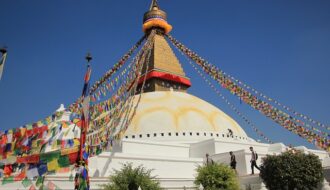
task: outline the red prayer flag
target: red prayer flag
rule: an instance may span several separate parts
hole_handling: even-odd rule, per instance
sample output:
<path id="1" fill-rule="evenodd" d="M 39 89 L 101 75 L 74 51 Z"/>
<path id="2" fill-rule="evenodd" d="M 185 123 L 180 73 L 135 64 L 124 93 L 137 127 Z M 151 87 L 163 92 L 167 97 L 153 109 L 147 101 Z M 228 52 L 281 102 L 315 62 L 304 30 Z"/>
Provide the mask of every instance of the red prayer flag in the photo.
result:
<path id="1" fill-rule="evenodd" d="M 55 190 L 56 189 L 56 185 L 52 182 L 51 181 L 47 183 L 49 184 L 47 186 L 49 190 Z"/>
<path id="2" fill-rule="evenodd" d="M 34 185 L 31 185 L 29 189 L 30 190 L 36 190 L 36 189 Z"/>
<path id="3" fill-rule="evenodd" d="M 76 163 L 78 156 L 78 152 L 73 153 L 69 154 L 68 155 L 70 163 L 71 164 Z"/>
<path id="4" fill-rule="evenodd" d="M 26 176 L 26 174 L 24 170 L 23 172 L 22 172 L 16 176 L 14 177 L 14 181 L 19 181 L 23 180 Z"/>

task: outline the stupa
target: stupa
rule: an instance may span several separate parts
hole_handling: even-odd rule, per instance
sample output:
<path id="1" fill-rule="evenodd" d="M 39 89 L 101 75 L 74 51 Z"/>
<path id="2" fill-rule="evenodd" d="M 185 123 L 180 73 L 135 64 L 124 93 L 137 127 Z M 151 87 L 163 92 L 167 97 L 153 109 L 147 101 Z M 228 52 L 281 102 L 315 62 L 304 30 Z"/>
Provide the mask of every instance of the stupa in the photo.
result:
<path id="1" fill-rule="evenodd" d="M 115 147 L 112 152 L 105 152 L 98 156 L 90 158 L 91 184 L 94 189 L 96 184 L 107 182 L 107 176 L 112 174 L 115 169 L 120 169 L 124 163 L 131 162 L 135 166 L 141 165 L 154 170 L 152 174 L 156 176 L 164 189 L 195 189 L 194 180 L 197 166 L 205 163 L 205 155 L 209 154 L 214 161 L 229 164 L 229 151 L 234 151 L 238 162 L 237 169 L 240 176 L 241 189 L 245 189 L 252 186 L 258 189 L 264 188 L 258 175 L 251 176 L 250 160 L 251 156 L 249 147 L 253 146 L 260 158 L 268 154 L 278 154 L 289 149 L 282 143 L 267 144 L 258 142 L 248 136 L 238 123 L 220 109 L 205 101 L 188 93 L 187 89 L 192 85 L 176 56 L 163 35 L 170 32 L 172 28 L 167 22 L 167 14 L 160 9 L 156 1 L 152 1 L 149 11 L 144 14 L 143 25 L 144 32 L 148 32 L 156 27 L 158 31 L 155 36 L 150 58 L 145 62 L 142 70 L 148 70 L 142 74 L 141 78 L 145 77 L 145 83 L 141 99 L 139 94 L 135 95 L 134 104 L 138 104 L 136 112 L 122 139 Z M 324 167 L 329 165 L 328 154 L 324 151 L 308 149 L 302 146 L 295 149 L 316 154 L 323 160 Z M 142 87 L 142 81 L 139 81 L 138 94 Z M 260 165 L 261 159 L 257 159 Z"/>
<path id="2" fill-rule="evenodd" d="M 119 170 L 124 163 L 131 163 L 135 166 L 142 165 L 149 169 L 153 169 L 153 174 L 164 189 L 195 189 L 194 181 L 197 167 L 205 162 L 205 155 L 209 154 L 214 161 L 229 164 L 229 151 L 234 151 L 238 163 L 237 168 L 240 178 L 241 189 L 246 189 L 253 186 L 255 190 L 264 188 L 258 175 L 251 175 L 250 161 L 251 155 L 249 147 L 253 147 L 260 157 L 256 163 L 260 166 L 261 158 L 268 154 L 279 154 L 289 148 L 281 143 L 268 144 L 258 142 L 248 136 L 242 127 L 233 119 L 221 110 L 208 102 L 188 93 L 188 89 L 192 86 L 190 80 L 184 71 L 179 61 L 164 36 L 172 30 L 172 26 L 167 23 L 167 14 L 158 7 L 157 1 L 153 0 L 149 10 L 144 14 L 143 23 L 143 31 L 147 33 L 157 28 L 150 55 L 143 65 L 143 72 L 139 79 L 136 93 L 133 99 L 134 105 L 137 105 L 135 113 L 120 141 L 114 141 L 112 150 L 103 152 L 97 156 L 89 158 L 89 172 L 91 189 L 100 189 L 99 185 L 108 183 L 108 178 L 115 170 Z M 73 189 L 73 182 L 69 180 L 69 174 L 46 175 L 45 181 L 51 181 L 62 189 Z M 324 167 L 330 166 L 328 153 L 320 150 L 313 150 L 300 146 L 294 148 L 304 152 L 318 155 Z M 25 189 L 20 184 L 12 183 L 0 187 L 0 189 Z M 70 112 L 65 112 L 60 120 L 70 121 Z M 73 126 L 69 126 L 68 130 L 79 130 Z M 70 138 L 78 135 L 72 133 Z M 104 117 L 108 112 L 97 119 Z M 63 111 L 62 105 L 59 110 Z"/>

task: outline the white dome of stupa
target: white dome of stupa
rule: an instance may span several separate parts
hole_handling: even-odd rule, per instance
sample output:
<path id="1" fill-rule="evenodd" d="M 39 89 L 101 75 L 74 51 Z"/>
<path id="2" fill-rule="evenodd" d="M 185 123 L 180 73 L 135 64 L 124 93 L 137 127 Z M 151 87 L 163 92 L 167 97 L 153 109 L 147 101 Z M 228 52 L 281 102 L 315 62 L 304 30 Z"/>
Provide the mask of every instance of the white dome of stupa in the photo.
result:
<path id="1" fill-rule="evenodd" d="M 199 139 L 205 137 L 233 138 L 243 140 L 247 140 L 249 139 L 245 132 L 236 121 L 219 109 L 207 102 L 197 97 L 184 92 L 172 91 L 155 91 L 141 94 L 141 99 L 139 100 L 139 94 L 134 97 L 134 105 L 138 104 L 137 109 L 133 117 L 131 122 L 124 135 L 124 138 L 132 138 L 136 139 L 143 138 L 147 138 L 161 140 L 177 140 L 184 137 L 186 139 Z M 232 130 L 232 135 L 228 132 Z"/>

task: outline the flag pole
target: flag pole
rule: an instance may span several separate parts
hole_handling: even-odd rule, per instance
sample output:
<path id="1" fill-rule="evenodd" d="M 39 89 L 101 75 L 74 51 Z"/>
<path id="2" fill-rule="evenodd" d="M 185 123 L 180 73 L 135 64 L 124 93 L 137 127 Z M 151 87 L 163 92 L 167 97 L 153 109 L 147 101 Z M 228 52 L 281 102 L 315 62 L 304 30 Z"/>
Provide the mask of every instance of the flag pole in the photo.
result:
<path id="1" fill-rule="evenodd" d="M 77 171 L 75 179 L 75 189 L 89 190 L 89 186 L 88 165 L 88 154 L 87 154 L 85 145 L 86 139 L 86 135 L 88 130 L 89 122 L 89 106 L 90 102 L 89 95 L 89 83 L 91 72 L 90 61 L 91 63 L 92 57 L 89 52 L 85 58 L 87 61 L 87 68 L 86 73 L 84 79 L 84 84 L 81 97 L 83 101 L 83 104 L 81 114 L 81 118 L 82 124 L 80 132 L 80 145 L 78 157 L 76 165 L 77 167 Z"/>
<path id="2" fill-rule="evenodd" d="M 7 51 L 6 47 L 4 47 L 0 49 L 0 51 L 2 55 L 1 59 L 0 60 L 0 79 L 1 81 L 4 65 L 4 64 L 6 60 L 7 55 Z"/>

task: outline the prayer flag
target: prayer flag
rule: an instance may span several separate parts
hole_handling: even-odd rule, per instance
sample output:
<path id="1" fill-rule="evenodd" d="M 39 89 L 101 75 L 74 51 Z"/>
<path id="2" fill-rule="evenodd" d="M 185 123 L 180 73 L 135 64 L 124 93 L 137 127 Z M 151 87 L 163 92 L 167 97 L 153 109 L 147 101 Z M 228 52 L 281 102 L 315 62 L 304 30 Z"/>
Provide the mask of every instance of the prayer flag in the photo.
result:
<path id="1" fill-rule="evenodd" d="M 66 167 L 70 165 L 70 161 L 68 156 L 62 156 L 58 159 L 58 163 L 60 167 Z"/>
<path id="2" fill-rule="evenodd" d="M 28 189 L 31 190 L 36 190 L 36 189 L 34 185 L 30 185 L 32 186 Z"/>
<path id="3" fill-rule="evenodd" d="M 28 178 L 32 178 L 38 176 L 39 176 L 38 169 L 36 166 L 35 168 L 29 169 L 26 174 Z"/>
<path id="4" fill-rule="evenodd" d="M 88 96 L 84 98 L 83 105 L 83 113 L 86 119 L 87 122 L 89 114 L 90 100 L 90 96 Z"/>
<path id="5" fill-rule="evenodd" d="M 39 176 L 36 181 L 36 186 L 39 187 L 43 184 L 44 178 L 43 176 Z"/>
<path id="6" fill-rule="evenodd" d="M 50 182 L 52 181 L 48 182 L 47 186 L 49 190 L 55 190 L 56 189 L 56 185 L 52 182 Z"/>
<path id="7" fill-rule="evenodd" d="M 40 176 L 44 175 L 47 171 L 47 165 L 45 164 L 40 164 L 38 168 L 38 170 L 39 176 Z"/>
<path id="8" fill-rule="evenodd" d="M 44 154 L 41 154 L 40 157 L 40 161 L 45 162 L 49 162 L 55 159 L 57 160 L 59 157 L 61 153 L 60 151 L 54 151 L 52 152 L 48 152 Z"/>
<path id="9" fill-rule="evenodd" d="M 13 183 L 14 181 L 14 177 L 12 176 L 8 177 L 6 177 L 2 179 L 2 185 L 8 184 L 9 183 Z"/>
<path id="10" fill-rule="evenodd" d="M 32 182 L 27 178 L 25 178 L 22 182 L 23 186 L 26 188 L 32 184 Z"/>
<path id="11" fill-rule="evenodd" d="M 24 170 L 23 172 L 22 172 L 16 176 L 14 177 L 14 181 L 19 181 L 23 180 L 26 176 L 26 174 Z"/>
<path id="12" fill-rule="evenodd" d="M 56 159 L 55 159 L 52 161 L 47 163 L 48 172 L 49 171 L 55 171 L 59 168 L 58 164 L 58 160 Z"/>
<path id="13" fill-rule="evenodd" d="M 64 168 L 59 168 L 57 171 L 57 173 L 66 173 L 70 172 L 70 167 L 62 167 Z"/>

